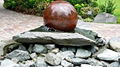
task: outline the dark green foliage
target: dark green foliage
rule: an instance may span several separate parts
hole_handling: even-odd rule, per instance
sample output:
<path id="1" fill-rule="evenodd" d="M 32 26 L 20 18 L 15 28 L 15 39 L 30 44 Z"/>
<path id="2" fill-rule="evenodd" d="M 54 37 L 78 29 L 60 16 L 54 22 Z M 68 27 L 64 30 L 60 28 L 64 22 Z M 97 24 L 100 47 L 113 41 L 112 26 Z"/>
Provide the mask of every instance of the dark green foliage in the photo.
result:
<path id="1" fill-rule="evenodd" d="M 47 7 L 49 3 L 53 1 L 54 0 L 5 0 L 4 5 L 5 8 L 14 10 L 20 12 L 24 13 L 37 15 L 42 16 L 43 10 Z"/>
<path id="2" fill-rule="evenodd" d="M 5 8 L 14 10 L 20 12 L 24 13 L 37 15 L 42 16 L 43 12 L 44 9 L 53 1 L 55 0 L 5 0 L 4 6 Z M 92 7 L 96 8 L 98 5 L 95 0 L 65 0 L 71 3 L 76 9 L 79 15 L 83 17 L 84 18 L 86 18 L 86 15 L 87 16 L 88 16 L 87 19 L 89 17 L 91 17 L 91 16 L 89 16 L 86 14 L 88 12 L 86 11 L 90 11 L 88 9 L 84 9 L 85 7 L 87 7 L 85 8 L 90 7 L 90 9 L 93 10 L 95 9 L 91 8 L 91 7 Z M 92 12 L 95 13 L 94 15 L 93 14 L 92 17 L 94 16 L 97 14 L 96 13 L 99 13 L 94 11 Z"/>
<path id="3" fill-rule="evenodd" d="M 112 1 L 112 0 L 108 0 L 104 2 L 106 3 L 99 6 L 99 7 L 101 10 L 101 12 L 104 12 L 113 14 L 114 10 L 116 9 L 115 2 Z"/>
<path id="4" fill-rule="evenodd" d="M 6 8 L 7 8 L 11 9 L 16 7 L 17 4 L 15 0 L 5 0 L 5 2 L 3 6 Z"/>

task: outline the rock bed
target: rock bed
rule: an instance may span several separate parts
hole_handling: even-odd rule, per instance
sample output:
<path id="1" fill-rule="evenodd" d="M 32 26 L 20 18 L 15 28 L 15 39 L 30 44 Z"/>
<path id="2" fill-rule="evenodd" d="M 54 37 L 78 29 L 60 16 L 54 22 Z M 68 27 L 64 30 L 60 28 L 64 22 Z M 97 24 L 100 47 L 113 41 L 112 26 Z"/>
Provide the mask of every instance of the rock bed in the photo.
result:
<path id="1" fill-rule="evenodd" d="M 46 33 L 48 32 L 26 32 L 25 32 L 21 34 L 14 37 L 13 38 L 16 42 L 6 47 L 6 51 L 7 53 L 4 58 L 3 57 L 0 61 L 0 67 L 120 67 L 120 59 L 119 46 L 120 42 L 119 38 L 114 38 L 108 41 L 110 42 L 106 43 L 103 43 L 103 40 L 101 41 L 96 40 L 84 37 L 85 36 L 79 35 L 78 34 L 76 35 L 81 37 L 71 37 L 71 35 L 70 33 L 65 33 L 63 37 L 63 33 L 55 34 L 57 33 L 53 32 L 47 34 L 43 36 L 42 35 Z M 52 33 L 52 36 L 50 36 L 48 35 Z M 74 36 L 74 32 L 72 35 L 73 36 Z M 99 45 L 99 43 L 101 44 L 103 45 Z M 76 41 L 74 40 L 75 38 L 76 40 Z M 77 41 L 78 43 L 78 44 L 76 43 Z M 27 34 L 29 33 L 29 35 Z M 101 39 L 100 37 L 99 39 Z M 44 38 L 44 42 L 43 40 Z M 117 43 L 118 45 L 116 45 Z M 65 42 L 62 42 L 63 41 Z M 73 41 L 75 42 L 72 42 Z M 81 42 L 78 42 L 79 41 Z M 90 43 L 92 44 L 89 44 Z"/>
<path id="2" fill-rule="evenodd" d="M 88 46 L 78 47 L 64 46 L 60 46 L 53 44 L 18 44 L 20 45 L 16 44 L 15 45 L 17 46 L 12 47 L 11 45 L 9 49 L 10 52 L 6 55 L 4 59 L 0 61 L 1 63 L 1 67 L 119 67 L 119 61 L 120 53 L 118 53 L 110 49 L 105 49 L 100 53 L 96 55 L 98 56 L 92 56 L 100 49 L 96 46 Z"/>

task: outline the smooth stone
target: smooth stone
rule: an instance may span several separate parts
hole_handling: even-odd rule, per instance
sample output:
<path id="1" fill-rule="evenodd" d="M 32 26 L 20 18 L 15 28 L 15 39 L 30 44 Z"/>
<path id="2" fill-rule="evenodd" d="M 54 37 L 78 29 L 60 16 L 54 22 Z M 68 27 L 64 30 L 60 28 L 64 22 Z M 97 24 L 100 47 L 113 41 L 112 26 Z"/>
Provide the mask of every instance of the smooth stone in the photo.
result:
<path id="1" fill-rule="evenodd" d="M 86 59 L 76 58 L 65 58 L 66 60 L 75 65 L 88 64 L 89 64 L 89 61 L 85 60 Z"/>
<path id="2" fill-rule="evenodd" d="M 107 13 L 101 13 L 99 14 L 95 17 L 93 22 L 100 23 L 115 23 L 116 25 L 117 21 L 117 17 L 114 16 L 114 15 Z"/>
<path id="3" fill-rule="evenodd" d="M 112 61 L 118 61 L 120 57 L 120 53 L 118 53 L 109 49 L 105 49 L 102 53 L 98 54 L 97 57 L 98 58 L 101 60 Z"/>
<path id="4" fill-rule="evenodd" d="M 101 61 L 103 65 L 103 67 L 109 67 L 109 62 L 105 61 Z M 101 64 L 100 66 L 102 66 Z"/>
<path id="5" fill-rule="evenodd" d="M 89 51 L 93 54 L 95 54 L 99 49 L 99 47 L 95 46 L 86 46 L 87 50 Z"/>
<path id="6" fill-rule="evenodd" d="M 19 66 L 22 67 L 35 67 L 35 62 L 31 60 L 26 60 L 28 61 L 25 61 L 24 65 L 23 63 L 19 63 Z"/>
<path id="7" fill-rule="evenodd" d="M 86 61 L 88 61 L 90 65 L 97 66 L 106 66 L 102 64 L 104 63 L 100 61 L 93 58 L 90 58 Z"/>
<path id="8" fill-rule="evenodd" d="M 114 62 L 110 64 L 109 67 L 120 67 L 120 66 L 119 62 Z"/>
<path id="9" fill-rule="evenodd" d="M 56 66 L 47 66 L 50 67 L 64 67 L 60 65 Z"/>
<path id="10" fill-rule="evenodd" d="M 36 62 L 35 67 L 48 67 L 48 65 L 46 63 L 44 58 L 42 57 L 38 57 Z"/>
<path id="11" fill-rule="evenodd" d="M 11 60 L 16 63 L 18 63 L 20 61 L 16 58 L 12 58 Z"/>
<path id="12" fill-rule="evenodd" d="M 49 51 L 53 53 L 58 53 L 60 51 L 59 48 L 55 48 Z"/>
<path id="13" fill-rule="evenodd" d="M 102 66 L 94 66 L 87 64 L 81 64 L 81 67 L 104 67 Z"/>
<path id="14" fill-rule="evenodd" d="M 24 61 L 30 59 L 30 55 L 29 54 L 27 51 L 19 50 L 15 50 L 10 53 L 6 55 L 6 57 L 11 59 L 14 58 L 15 58 L 20 61 Z"/>
<path id="15" fill-rule="evenodd" d="M 46 44 L 50 43 L 54 43 L 58 45 L 73 46 L 81 46 L 90 45 L 94 45 L 95 41 L 92 40 L 80 34 L 76 33 L 64 33 L 60 32 L 62 33 L 58 32 L 26 32 L 24 33 L 23 33 L 13 37 L 13 41 L 14 40 L 21 43 L 46 43 L 44 44 L 48 43 Z"/>
<path id="16" fill-rule="evenodd" d="M 32 44 L 30 44 L 28 48 L 28 52 L 31 53 L 33 52 L 33 49 L 34 45 Z"/>
<path id="17" fill-rule="evenodd" d="M 55 44 L 46 44 L 45 47 L 50 50 L 55 48 Z"/>
<path id="18" fill-rule="evenodd" d="M 76 51 L 76 47 L 68 47 L 68 51 L 71 51 L 75 53 Z"/>
<path id="19" fill-rule="evenodd" d="M 87 50 L 82 48 L 78 48 L 76 53 L 75 57 L 82 58 L 87 58 L 91 56 L 91 52 Z"/>
<path id="20" fill-rule="evenodd" d="M 73 58 L 75 56 L 73 52 L 71 51 L 63 51 L 65 52 L 61 52 L 57 53 L 57 56 L 61 57 L 62 59 L 69 58 Z"/>
<path id="21" fill-rule="evenodd" d="M 63 47 L 62 46 L 61 51 L 63 51 L 63 52 L 68 50 L 67 47 Z"/>
<path id="22" fill-rule="evenodd" d="M 25 46 L 23 45 L 19 45 L 18 50 L 21 50 L 26 51 L 27 50 Z"/>
<path id="23" fill-rule="evenodd" d="M 67 60 L 62 60 L 61 63 L 62 66 L 65 67 L 73 67 L 75 66 L 71 63 L 66 61 Z"/>
<path id="24" fill-rule="evenodd" d="M 8 59 L 6 59 L 2 61 L 0 67 L 19 67 L 19 64 L 16 63 Z"/>
<path id="25" fill-rule="evenodd" d="M 30 57 L 34 60 L 37 59 L 37 54 L 36 53 L 32 53 L 31 55 L 30 53 Z"/>
<path id="26" fill-rule="evenodd" d="M 45 61 L 51 65 L 59 65 L 60 64 L 62 60 L 61 57 L 60 57 L 53 53 L 48 53 L 45 57 Z"/>
<path id="27" fill-rule="evenodd" d="M 109 42 L 111 48 L 116 51 L 120 52 L 120 38 L 118 37 L 114 37 L 110 39 Z"/>
<path id="28" fill-rule="evenodd" d="M 46 47 L 40 44 L 35 44 L 33 47 L 33 52 L 40 53 L 46 53 L 47 51 Z"/>

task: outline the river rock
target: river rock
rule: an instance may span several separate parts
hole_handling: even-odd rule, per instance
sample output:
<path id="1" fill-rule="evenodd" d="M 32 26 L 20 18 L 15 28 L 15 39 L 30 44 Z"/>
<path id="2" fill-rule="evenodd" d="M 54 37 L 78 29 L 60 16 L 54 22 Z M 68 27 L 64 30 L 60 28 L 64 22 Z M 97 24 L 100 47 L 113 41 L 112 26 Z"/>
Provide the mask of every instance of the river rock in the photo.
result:
<path id="1" fill-rule="evenodd" d="M 36 53 L 32 53 L 31 55 L 30 53 L 30 57 L 34 60 L 37 58 L 37 54 Z"/>
<path id="2" fill-rule="evenodd" d="M 79 58 L 87 58 L 91 56 L 91 52 L 85 49 L 79 48 L 78 48 L 75 56 Z"/>
<path id="3" fill-rule="evenodd" d="M 54 43 L 59 45 L 72 46 L 81 46 L 90 45 L 94 45 L 95 42 L 92 40 L 80 34 L 76 33 L 67 33 L 53 32 L 27 32 L 23 33 L 13 37 L 13 41 L 14 40 L 21 43 Z"/>
<path id="4" fill-rule="evenodd" d="M 38 57 L 36 62 L 35 67 L 47 67 L 47 65 L 43 57 Z"/>
<path id="5" fill-rule="evenodd" d="M 64 67 L 73 67 L 75 66 L 71 63 L 66 61 L 67 60 L 62 60 L 61 65 Z"/>
<path id="6" fill-rule="evenodd" d="M 63 51 L 65 52 L 61 52 L 57 53 L 57 56 L 61 57 L 62 59 L 69 58 L 73 58 L 75 56 L 73 52 L 71 51 Z"/>
<path id="7" fill-rule="evenodd" d="M 101 60 L 112 61 L 118 61 L 120 57 L 120 53 L 118 53 L 109 49 L 105 49 L 102 53 L 98 54 L 97 57 L 98 58 Z"/>
<path id="8" fill-rule="evenodd" d="M 50 50 L 54 48 L 55 48 L 55 44 L 46 44 L 45 47 Z"/>
<path id="9" fill-rule="evenodd" d="M 2 61 L 0 67 L 19 67 L 19 64 L 16 63 L 8 59 L 6 59 Z"/>
<path id="10" fill-rule="evenodd" d="M 21 50 L 26 51 L 27 50 L 25 46 L 23 45 L 19 45 L 18 49 Z"/>
<path id="11" fill-rule="evenodd" d="M 120 52 L 120 38 L 116 37 L 114 37 L 110 39 L 109 43 L 111 48 L 116 51 Z"/>
<path id="12" fill-rule="evenodd" d="M 90 65 L 97 66 L 106 66 L 103 64 L 104 63 L 100 61 L 93 58 L 90 58 L 86 61 L 88 61 Z"/>
<path id="13" fill-rule="evenodd" d="M 117 17 L 114 16 L 114 15 L 107 13 L 101 13 L 99 14 L 95 17 L 93 22 L 100 23 L 117 23 Z"/>
<path id="14" fill-rule="evenodd" d="M 65 58 L 66 60 L 73 64 L 79 66 L 77 65 L 85 64 L 89 64 L 89 61 L 85 60 L 87 59 L 75 58 Z"/>
<path id="15" fill-rule="evenodd" d="M 53 53 L 58 53 L 60 51 L 59 48 L 55 48 L 49 51 Z"/>
<path id="16" fill-rule="evenodd" d="M 29 44 L 28 51 L 30 53 L 34 52 L 33 51 L 34 44 L 33 46 L 33 44 Z"/>
<path id="17" fill-rule="evenodd" d="M 108 67 L 120 67 L 120 66 L 119 62 L 115 62 L 111 63 Z"/>
<path id="18" fill-rule="evenodd" d="M 19 63 L 19 66 L 22 67 L 35 67 L 35 62 L 31 60 L 26 60 L 28 61 L 25 61 L 24 65 L 23 63 Z"/>
<path id="19" fill-rule="evenodd" d="M 47 66 L 50 67 L 64 67 L 60 65 L 56 66 Z"/>
<path id="20" fill-rule="evenodd" d="M 94 66 L 86 64 L 81 64 L 81 67 L 104 67 L 102 66 Z"/>
<path id="21" fill-rule="evenodd" d="M 68 50 L 68 48 L 67 47 L 63 47 L 62 46 L 61 51 L 63 51 L 63 52 Z"/>
<path id="22" fill-rule="evenodd" d="M 59 65 L 60 64 L 62 60 L 61 57 L 60 57 L 53 53 L 48 53 L 45 57 L 45 61 L 51 65 Z"/>
<path id="23" fill-rule="evenodd" d="M 20 61 L 24 61 L 30 59 L 30 56 L 28 52 L 26 51 L 19 50 L 15 50 L 10 53 L 6 55 L 8 56 L 5 57 L 12 59 L 13 58 L 15 58 Z"/>
<path id="24" fill-rule="evenodd" d="M 46 47 L 40 44 L 35 44 L 33 48 L 33 52 L 40 53 L 46 53 L 47 51 Z"/>
<path id="25" fill-rule="evenodd" d="M 71 51 L 75 53 L 76 51 L 76 47 L 68 47 L 68 51 Z"/>

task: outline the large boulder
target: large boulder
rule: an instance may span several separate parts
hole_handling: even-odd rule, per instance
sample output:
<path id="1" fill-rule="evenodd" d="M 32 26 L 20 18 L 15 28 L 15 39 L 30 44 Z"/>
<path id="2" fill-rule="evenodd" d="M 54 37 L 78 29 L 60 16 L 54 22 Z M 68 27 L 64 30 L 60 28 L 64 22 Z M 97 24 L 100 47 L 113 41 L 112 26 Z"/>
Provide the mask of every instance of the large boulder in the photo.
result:
<path id="1" fill-rule="evenodd" d="M 99 23 L 117 23 L 117 18 L 114 16 L 108 13 L 102 13 L 98 14 L 94 19 L 94 22 Z"/>

